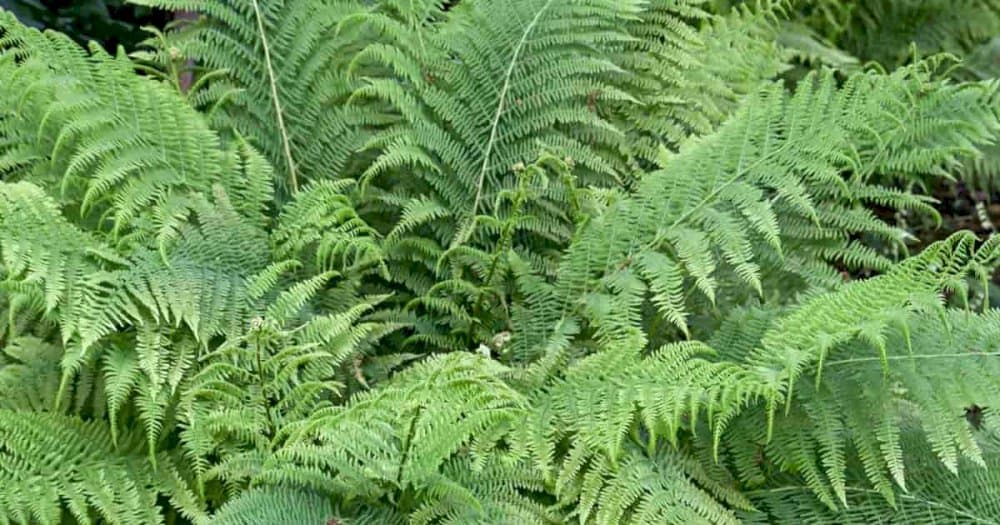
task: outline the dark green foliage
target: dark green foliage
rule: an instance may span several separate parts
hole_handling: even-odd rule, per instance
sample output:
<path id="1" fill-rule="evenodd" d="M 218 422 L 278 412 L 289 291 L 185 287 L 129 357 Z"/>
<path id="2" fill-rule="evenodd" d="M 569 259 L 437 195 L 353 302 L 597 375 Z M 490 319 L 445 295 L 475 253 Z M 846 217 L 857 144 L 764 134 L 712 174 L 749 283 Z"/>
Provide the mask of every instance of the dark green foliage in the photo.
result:
<path id="1" fill-rule="evenodd" d="M 917 246 L 903 220 L 939 220 L 934 200 L 920 189 L 975 173 L 990 188 L 990 155 L 1000 124 L 998 85 L 980 41 L 992 35 L 989 2 L 960 3 L 977 21 L 944 18 L 917 39 L 912 26 L 940 2 L 875 3 L 853 12 L 842 2 L 742 3 L 683 0 L 349 1 L 141 0 L 142 5 L 199 12 L 199 18 L 157 33 L 132 57 L 80 48 L 63 35 L 35 32 L 0 12 L 0 464 L 0 523 L 434 524 L 963 523 L 1000 521 L 996 468 L 1000 317 L 984 294 L 1000 262 L 1000 240 L 963 231 Z M 892 42 L 915 40 L 923 51 L 969 55 L 956 70 L 953 57 L 902 55 Z M 882 59 L 884 68 L 866 67 L 856 57 Z"/>
<path id="2" fill-rule="evenodd" d="M 111 51 L 120 45 L 128 49 L 133 48 L 143 37 L 141 27 L 151 25 L 161 26 L 172 17 L 173 13 L 160 12 L 144 7 L 132 5 L 123 0 L 3 0 L 0 7 L 13 13 L 24 24 L 35 28 L 56 30 L 66 34 L 81 44 L 86 44 L 93 39 Z"/>

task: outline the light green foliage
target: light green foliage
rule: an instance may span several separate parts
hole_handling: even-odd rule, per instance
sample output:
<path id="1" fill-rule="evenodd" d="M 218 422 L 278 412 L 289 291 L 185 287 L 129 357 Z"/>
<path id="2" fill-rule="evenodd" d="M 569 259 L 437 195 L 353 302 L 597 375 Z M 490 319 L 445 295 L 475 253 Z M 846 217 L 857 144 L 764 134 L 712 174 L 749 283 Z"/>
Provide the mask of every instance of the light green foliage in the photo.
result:
<path id="1" fill-rule="evenodd" d="M 880 492 L 866 485 L 852 483 L 844 488 L 848 503 L 845 508 L 832 510 L 818 502 L 813 495 L 796 486 L 777 487 L 753 492 L 751 496 L 758 510 L 752 513 L 743 513 L 744 522 L 750 524 L 799 522 L 806 515 L 810 524 L 870 523 L 874 522 L 897 524 L 922 523 L 991 523 L 996 521 L 998 506 L 995 493 L 984 489 L 996 483 L 997 472 L 996 445 L 984 453 L 985 468 L 963 460 L 959 477 L 933 459 L 933 452 L 926 447 L 907 442 L 904 436 L 903 441 L 910 470 L 920 473 L 907 492 L 898 495 L 898 500 L 890 504 Z"/>
<path id="2" fill-rule="evenodd" d="M 989 39 L 997 33 L 992 2 L 960 2 L 944 17 L 945 2 L 739 2 L 696 0 L 351 1 L 347 0 L 140 0 L 143 5 L 197 12 L 199 19 L 157 32 L 132 56 L 81 49 L 63 36 L 31 30 L 0 14 L 0 523 L 393 524 L 979 523 L 1000 521 L 997 447 L 1000 316 L 981 295 L 1000 264 L 1000 239 L 957 232 L 936 243 L 915 245 L 893 214 L 939 219 L 934 200 L 920 190 L 956 176 L 991 186 L 1000 103 Z"/>
<path id="3" fill-rule="evenodd" d="M 996 36 L 1000 33 L 1000 3 L 993 0 L 881 0 L 861 2 L 844 2 L 836 0 L 796 0 L 789 3 L 796 8 L 781 29 L 781 39 L 806 65 L 819 63 L 847 71 L 856 70 L 860 64 L 873 62 L 890 69 L 941 52 L 964 60 L 959 64 L 946 63 L 942 68 L 950 77 L 960 80 L 984 80 L 996 78 L 998 71 Z M 965 161 L 965 168 L 952 174 L 979 190 L 989 190 L 997 187 L 1000 180 L 1000 154 L 994 146 L 983 148 L 983 155 Z"/>
<path id="4" fill-rule="evenodd" d="M 203 516 L 198 500 L 178 469 L 178 463 L 165 452 L 158 458 L 155 467 L 142 452 L 142 437 L 139 433 L 113 443 L 104 425 L 61 415 L 2 410 L 0 414 L 1 445 L 0 460 L 3 483 L 0 487 L 0 504 L 5 512 L 0 517 L 4 523 L 61 523 L 65 512 L 79 523 L 156 523 L 162 513 L 156 500 L 160 494 L 169 497 L 170 505 L 190 520 Z"/>

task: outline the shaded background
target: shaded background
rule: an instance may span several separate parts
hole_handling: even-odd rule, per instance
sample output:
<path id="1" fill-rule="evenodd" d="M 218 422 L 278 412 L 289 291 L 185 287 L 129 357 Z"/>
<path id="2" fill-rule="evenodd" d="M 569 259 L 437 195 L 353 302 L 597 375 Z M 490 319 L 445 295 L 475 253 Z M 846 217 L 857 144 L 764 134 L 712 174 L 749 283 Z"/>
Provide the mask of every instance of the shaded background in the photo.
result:
<path id="1" fill-rule="evenodd" d="M 134 49 L 137 43 L 147 37 L 141 26 L 151 25 L 161 27 L 173 17 L 171 13 L 156 11 L 144 7 L 128 4 L 124 0 L 0 0 L 0 8 L 13 12 L 18 19 L 24 23 L 41 29 L 46 28 L 52 29 L 65 33 L 82 44 L 96 40 L 112 53 L 120 44 L 128 50 Z"/>

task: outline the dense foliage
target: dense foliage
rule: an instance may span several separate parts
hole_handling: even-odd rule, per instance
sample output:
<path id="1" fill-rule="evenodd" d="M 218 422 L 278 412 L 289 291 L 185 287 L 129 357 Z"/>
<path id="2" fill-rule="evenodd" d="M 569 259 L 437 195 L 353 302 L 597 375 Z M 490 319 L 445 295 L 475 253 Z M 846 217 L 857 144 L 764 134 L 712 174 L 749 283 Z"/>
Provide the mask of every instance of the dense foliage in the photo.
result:
<path id="1" fill-rule="evenodd" d="M 1000 175 L 1000 93 L 992 38 L 1000 33 L 1000 5 L 990 0 L 735 2 L 703 0 L 134 0 L 137 4 L 200 15 L 152 35 L 141 52 L 108 54 L 96 43 L 85 50 L 64 35 L 30 29 L 0 10 L 0 495 L 0 523 L 394 524 L 997 523 L 1000 513 L 1000 313 L 986 293 L 1000 263 L 1000 238 L 962 231 L 930 244 L 917 243 L 908 225 L 941 219 L 927 188 L 955 179 L 994 190 Z"/>

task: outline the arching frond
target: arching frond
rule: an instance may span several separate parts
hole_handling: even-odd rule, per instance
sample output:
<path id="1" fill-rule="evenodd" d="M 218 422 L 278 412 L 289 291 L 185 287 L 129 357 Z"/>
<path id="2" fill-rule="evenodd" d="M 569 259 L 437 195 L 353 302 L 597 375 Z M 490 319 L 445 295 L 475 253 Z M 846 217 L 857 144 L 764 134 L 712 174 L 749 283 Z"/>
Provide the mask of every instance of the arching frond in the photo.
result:
<path id="1" fill-rule="evenodd" d="M 778 268 L 781 282 L 820 281 L 811 265 L 845 264 L 849 267 L 885 270 L 892 265 L 886 257 L 848 237 L 863 233 L 900 245 L 906 237 L 901 230 L 888 226 L 859 204 L 867 202 L 927 211 L 927 202 L 873 183 L 881 173 L 933 173 L 974 143 L 988 143 L 998 123 L 992 108 L 992 85 L 955 88 L 943 83 L 930 83 L 916 68 L 887 76 L 864 73 L 851 77 L 839 91 L 831 74 L 808 78 L 789 97 L 777 86 L 769 86 L 745 103 L 740 112 L 712 135 L 690 142 L 661 169 L 644 177 L 634 193 L 620 200 L 581 229 L 562 260 L 556 289 L 561 305 L 558 317 L 548 318 L 549 328 L 575 311 L 589 318 L 601 343 L 630 338 L 639 328 L 647 288 L 664 318 L 687 331 L 683 305 L 693 293 L 714 304 L 722 282 L 763 295 L 763 279 Z M 884 111 L 896 104 L 906 108 L 921 91 L 910 117 L 886 119 Z M 951 128 L 946 124 L 955 111 L 974 111 L 980 115 Z M 931 127 L 942 126 L 932 147 L 912 149 L 901 144 L 923 144 Z M 855 172 L 845 181 L 842 171 Z"/>
<path id="2" fill-rule="evenodd" d="M 336 523 L 336 514 L 328 498 L 316 493 L 289 489 L 273 488 L 261 488 L 246 491 L 236 498 L 228 502 L 213 515 L 210 522 L 214 525 L 279 525 L 287 523 L 293 523 L 305 525 L 326 525 L 332 522 Z"/>
<path id="3" fill-rule="evenodd" d="M 206 191 L 221 178 L 222 152 L 219 137 L 209 129 L 202 117 L 163 84 L 134 74 L 133 64 L 123 56 L 111 57 L 96 46 L 87 55 L 65 36 L 23 27 L 9 13 L 0 14 L 0 56 L 0 79 L 6 88 L 0 100 L 4 141 L 0 147 L 4 177 L 22 179 L 41 185 L 52 195 L 61 195 L 60 203 L 87 217 L 91 226 L 121 233 L 148 225 L 150 208 L 168 216 L 183 212 L 183 201 L 190 192 Z M 161 223 L 161 228 L 151 230 L 160 235 L 169 235 L 170 223 Z"/>
<path id="4" fill-rule="evenodd" d="M 116 448 L 102 423 L 86 422 L 78 418 L 51 414 L 0 410 L 0 517 L 6 522 L 62 523 L 63 513 L 83 524 L 101 520 L 111 523 L 163 523 L 164 510 L 157 502 L 157 497 L 162 494 L 189 519 L 202 518 L 201 504 L 169 456 L 159 456 L 156 469 L 146 460 L 141 439 L 122 440 Z"/>

